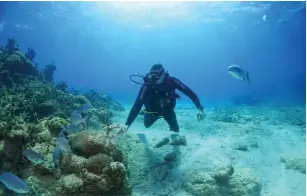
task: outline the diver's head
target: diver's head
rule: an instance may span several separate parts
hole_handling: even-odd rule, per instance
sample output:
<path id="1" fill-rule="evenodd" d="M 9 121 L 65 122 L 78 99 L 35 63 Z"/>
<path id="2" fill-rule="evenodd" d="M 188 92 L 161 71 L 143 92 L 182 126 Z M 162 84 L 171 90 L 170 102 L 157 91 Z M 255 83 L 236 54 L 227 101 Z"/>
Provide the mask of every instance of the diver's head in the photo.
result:
<path id="1" fill-rule="evenodd" d="M 150 69 L 149 73 L 147 74 L 147 78 L 150 83 L 155 84 L 159 84 L 163 83 L 164 80 L 167 73 L 163 67 L 163 65 L 161 64 L 155 64 L 151 66 Z"/>

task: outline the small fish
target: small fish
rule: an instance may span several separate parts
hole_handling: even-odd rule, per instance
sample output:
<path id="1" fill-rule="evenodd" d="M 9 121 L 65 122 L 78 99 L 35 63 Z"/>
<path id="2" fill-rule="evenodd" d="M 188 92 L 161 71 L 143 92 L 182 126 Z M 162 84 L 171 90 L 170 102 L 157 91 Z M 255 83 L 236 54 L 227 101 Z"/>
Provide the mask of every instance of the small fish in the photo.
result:
<path id="1" fill-rule="evenodd" d="M 68 152 L 71 152 L 71 148 L 67 139 L 65 138 L 57 138 L 56 137 L 55 142 L 60 148 L 61 149 Z"/>
<path id="2" fill-rule="evenodd" d="M 0 182 L 2 182 L 6 187 L 7 188 L 15 192 L 16 193 L 28 193 L 30 190 L 29 186 L 22 180 L 18 177 L 10 172 L 5 172 L 0 175 Z"/>
<path id="3" fill-rule="evenodd" d="M 263 15 L 262 20 L 263 18 L 264 23 L 265 22 L 268 20 L 268 16 L 267 15 Z"/>
<path id="4" fill-rule="evenodd" d="M 228 67 L 228 72 L 234 77 L 241 80 L 245 81 L 246 80 L 250 85 L 250 80 L 248 72 L 244 71 L 237 65 L 234 64 Z"/>
<path id="5" fill-rule="evenodd" d="M 81 114 L 77 111 L 73 111 L 75 112 L 72 112 L 70 122 L 71 120 L 71 124 L 77 126 L 80 124 L 83 124 L 86 128 L 88 123 L 89 117 L 88 115 L 83 118 Z"/>
<path id="6" fill-rule="evenodd" d="M 83 108 L 79 109 L 79 112 L 85 114 L 89 111 L 90 108 L 91 110 L 92 106 L 91 107 L 90 103 L 86 103 L 81 107 Z"/>
<path id="7" fill-rule="evenodd" d="M 168 153 L 168 154 L 164 156 L 164 161 L 169 162 L 174 162 L 176 160 L 176 156 L 177 157 L 175 152 L 170 152 L 172 153 Z"/>
<path id="8" fill-rule="evenodd" d="M 155 148 L 159 148 L 167 144 L 168 142 L 169 144 L 169 140 L 170 141 L 168 137 L 166 137 L 164 138 L 157 143 L 154 147 Z"/>
<path id="9" fill-rule="evenodd" d="M 81 130 L 80 129 L 78 126 L 72 124 L 62 129 L 59 135 L 59 137 L 65 137 L 73 133 L 75 133 Z"/>
<path id="10" fill-rule="evenodd" d="M 137 134 L 137 135 L 140 140 L 141 140 L 143 144 L 148 145 L 148 141 L 145 135 L 146 134 L 140 133 Z"/>
<path id="11" fill-rule="evenodd" d="M 32 163 L 37 164 L 41 164 L 44 160 L 44 156 L 43 156 L 40 154 L 32 150 L 24 150 L 23 153 L 23 155 L 27 157 L 27 159 L 31 161 Z"/>
<path id="12" fill-rule="evenodd" d="M 59 159 L 61 155 L 61 149 L 58 144 L 54 149 L 53 154 L 53 158 L 54 168 L 57 168 Z"/>

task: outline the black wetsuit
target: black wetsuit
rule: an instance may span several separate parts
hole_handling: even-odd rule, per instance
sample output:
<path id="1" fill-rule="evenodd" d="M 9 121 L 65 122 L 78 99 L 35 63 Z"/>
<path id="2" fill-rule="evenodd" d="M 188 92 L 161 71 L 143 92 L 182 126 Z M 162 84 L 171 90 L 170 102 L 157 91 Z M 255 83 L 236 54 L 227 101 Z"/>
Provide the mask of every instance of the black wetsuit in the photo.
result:
<path id="1" fill-rule="evenodd" d="M 189 88 L 180 81 L 174 77 L 167 76 L 162 84 L 155 85 L 144 84 L 141 88 L 137 98 L 130 112 L 127 120 L 126 125 L 130 126 L 133 122 L 139 113 L 144 103 L 146 111 L 144 115 L 144 123 L 145 127 L 150 127 L 155 121 L 161 117 L 165 119 L 169 126 L 172 131 L 177 132 L 179 131 L 179 128 L 174 109 L 176 105 L 176 98 L 179 98 L 175 91 L 177 89 L 189 97 L 193 101 L 197 108 L 197 109 L 202 110 L 203 108 L 196 94 Z"/>

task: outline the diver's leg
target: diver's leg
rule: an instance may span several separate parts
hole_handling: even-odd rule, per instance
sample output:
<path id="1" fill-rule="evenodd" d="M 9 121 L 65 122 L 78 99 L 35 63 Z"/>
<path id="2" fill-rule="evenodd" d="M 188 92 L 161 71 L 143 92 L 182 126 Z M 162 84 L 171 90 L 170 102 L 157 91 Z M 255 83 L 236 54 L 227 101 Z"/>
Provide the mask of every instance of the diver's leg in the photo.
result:
<path id="1" fill-rule="evenodd" d="M 154 114 L 149 114 L 145 113 L 144 116 L 144 125 L 147 129 L 148 128 L 158 119 L 158 116 Z"/>
<path id="2" fill-rule="evenodd" d="M 176 115 L 173 109 L 172 109 L 165 111 L 165 112 L 163 116 L 164 118 L 167 122 L 170 127 L 170 130 L 175 132 L 177 132 L 170 135 L 171 142 L 175 141 L 176 139 L 180 137 L 178 134 L 179 130 L 179 126 L 177 120 Z M 181 164 L 181 160 L 182 152 L 180 150 L 179 145 L 173 145 L 173 152 L 175 152 L 177 159 L 176 157 L 176 161 L 173 164 L 174 167 L 176 167 L 180 165 Z"/>
<path id="3" fill-rule="evenodd" d="M 177 120 L 176 115 L 173 109 L 168 109 L 170 110 L 165 111 L 163 116 L 166 121 L 170 127 L 170 130 L 175 132 L 179 132 L 179 126 Z"/>

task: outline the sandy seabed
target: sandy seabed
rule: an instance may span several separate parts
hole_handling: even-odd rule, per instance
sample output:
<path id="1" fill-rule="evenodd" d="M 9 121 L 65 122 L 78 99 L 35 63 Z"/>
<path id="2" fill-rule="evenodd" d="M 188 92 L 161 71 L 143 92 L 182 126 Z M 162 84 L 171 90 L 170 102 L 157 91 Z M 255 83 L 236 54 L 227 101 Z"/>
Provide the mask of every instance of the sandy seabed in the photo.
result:
<path id="1" fill-rule="evenodd" d="M 166 179 L 162 181 L 154 180 L 148 170 L 135 180 L 133 186 L 133 196 L 150 195 L 155 195 L 159 196 L 174 195 L 182 196 L 187 195 L 203 195 L 200 192 L 196 193 L 182 186 L 187 179 L 187 174 L 193 171 L 202 171 L 206 172 L 214 167 L 213 162 L 220 162 L 227 161 L 233 166 L 235 174 L 238 168 L 247 168 L 251 169 L 261 185 L 261 190 L 260 195 L 265 196 L 302 196 L 306 194 L 305 164 L 306 156 L 306 128 L 305 124 L 306 114 L 305 105 L 300 106 L 296 105 L 275 105 L 249 106 L 242 106 L 218 108 L 217 107 L 205 108 L 206 118 L 202 121 L 197 121 L 196 116 L 196 108 L 192 105 L 182 105 L 176 107 L 177 118 L 180 126 L 180 130 L 179 134 L 186 137 L 187 141 L 187 146 L 180 146 L 178 151 L 179 157 L 175 168 L 171 170 Z M 152 148 L 159 140 L 172 134 L 169 130 L 167 123 L 160 119 L 151 128 L 145 128 L 143 124 L 143 117 L 139 115 L 129 130 L 129 134 L 136 134 L 141 133 L 145 134 L 148 141 L 147 145 L 141 143 L 149 154 L 147 158 L 144 154 L 136 154 L 135 157 L 142 156 L 137 163 L 140 170 L 142 165 L 152 166 L 151 161 L 149 156 L 154 156 L 163 160 L 164 155 L 174 150 L 174 146 L 168 145 L 157 148 Z M 117 112 L 114 116 L 114 123 L 124 123 L 128 115 L 130 107 L 126 106 L 127 110 L 124 112 Z M 248 195 L 252 193 L 246 193 L 243 195 Z M 132 143 L 137 140 L 131 140 Z"/>

